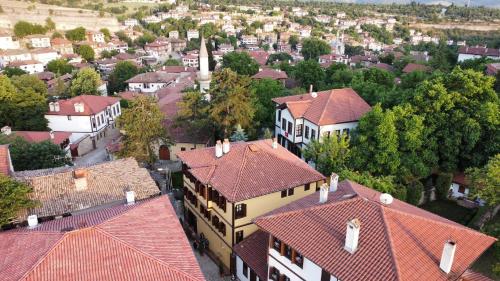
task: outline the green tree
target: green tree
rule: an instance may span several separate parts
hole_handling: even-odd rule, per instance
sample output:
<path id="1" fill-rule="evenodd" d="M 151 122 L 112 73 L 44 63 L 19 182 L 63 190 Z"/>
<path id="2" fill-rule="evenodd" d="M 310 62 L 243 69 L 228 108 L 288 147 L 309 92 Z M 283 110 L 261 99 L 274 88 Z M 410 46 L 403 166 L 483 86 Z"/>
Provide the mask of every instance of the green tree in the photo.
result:
<path id="1" fill-rule="evenodd" d="M 139 161 L 146 162 L 150 164 L 154 163 L 157 158 L 155 151 L 155 147 L 159 144 L 169 144 L 167 132 L 164 126 L 165 117 L 154 98 L 146 96 L 141 96 L 131 102 L 129 109 L 124 109 L 122 115 L 117 119 L 117 124 L 120 130 L 124 130 L 123 147 L 119 153 L 120 157 L 133 157 Z"/>
<path id="2" fill-rule="evenodd" d="M 484 167 L 480 168 L 470 168 L 466 170 L 467 178 L 470 182 L 469 186 L 471 187 L 471 196 L 478 197 L 486 201 L 487 204 L 491 209 L 497 206 L 500 202 L 500 154 L 497 154 L 491 158 Z"/>
<path id="3" fill-rule="evenodd" d="M 347 163 L 349 160 L 350 154 L 349 141 L 345 133 L 340 136 L 322 137 L 309 143 L 303 151 L 303 157 L 314 162 L 318 171 L 325 175 L 329 175 L 333 172 L 338 173 L 342 170 L 347 168 Z"/>
<path id="4" fill-rule="evenodd" d="M 70 73 L 73 71 L 74 67 L 70 64 L 64 59 L 57 59 L 50 61 L 47 65 L 47 70 L 54 73 L 58 75 L 62 75 Z"/>
<path id="5" fill-rule="evenodd" d="M 183 65 L 181 61 L 176 59 L 168 59 L 168 61 L 167 59 L 163 65 L 168 66 L 181 66 Z"/>
<path id="6" fill-rule="evenodd" d="M 71 80 L 70 92 L 72 96 L 85 95 L 100 95 L 97 89 L 102 84 L 100 76 L 94 69 L 88 68 L 84 68 L 76 73 L 72 81 Z"/>
<path id="7" fill-rule="evenodd" d="M 256 108 L 254 120 L 256 121 L 256 127 L 263 128 L 273 128 L 274 124 L 275 112 L 275 105 L 272 99 L 278 97 L 286 95 L 285 88 L 281 82 L 275 80 L 269 79 L 262 79 L 253 81 L 251 87 L 253 92 L 256 99 L 255 110 Z"/>
<path id="8" fill-rule="evenodd" d="M 100 31 L 101 32 L 104 34 L 105 40 L 107 43 L 110 39 L 111 41 L 111 34 L 109 30 L 110 29 L 105 28 L 101 28 Z"/>
<path id="9" fill-rule="evenodd" d="M 133 77 L 139 73 L 139 70 L 136 65 L 131 62 L 127 61 L 119 61 L 115 66 L 113 72 L 109 75 L 108 82 L 108 94 L 113 94 L 122 91 L 126 89 L 127 85 L 125 81 Z"/>
<path id="10" fill-rule="evenodd" d="M 305 61 L 310 59 L 314 60 L 318 60 L 319 56 L 323 55 L 328 54 L 331 52 L 331 48 L 329 44 L 326 42 L 320 39 L 316 38 L 308 38 L 303 40 L 302 45 L 301 53 L 303 56 Z"/>
<path id="11" fill-rule="evenodd" d="M 353 170 L 344 169 L 339 172 L 339 180 L 343 180 L 345 179 L 353 181 L 383 193 L 388 193 L 401 200 L 406 200 L 406 191 L 404 187 L 394 182 L 394 177 L 390 176 L 374 176 L 366 171 L 362 172 L 353 171 Z"/>
<path id="12" fill-rule="evenodd" d="M 15 76 L 24 75 L 22 74 L 27 74 L 27 72 L 19 68 L 15 67 L 5 67 L 3 70 L 3 75 L 5 75 L 10 78 L 10 77 Z"/>
<path id="13" fill-rule="evenodd" d="M 277 62 L 281 62 L 284 61 L 286 62 L 291 61 L 289 62 L 293 61 L 293 57 L 290 54 L 283 52 L 279 53 L 275 53 L 270 55 L 266 63 L 267 64 L 273 64 Z"/>
<path id="14" fill-rule="evenodd" d="M 255 74 L 259 71 L 259 65 L 248 53 L 244 52 L 231 52 L 224 55 L 222 61 L 222 68 L 228 68 L 240 75 L 246 75 L 251 76 Z"/>
<path id="15" fill-rule="evenodd" d="M 297 45 L 300 41 L 298 36 L 296 35 L 291 35 L 289 38 L 288 43 L 292 48 L 292 49 L 296 50 L 296 47 Z"/>
<path id="16" fill-rule="evenodd" d="M 208 115 L 209 107 L 209 103 L 199 91 L 189 91 L 184 94 L 181 101 L 177 103 L 178 109 L 177 114 L 175 117 L 175 126 L 184 128 L 190 136 L 199 136 L 208 135 L 212 132 L 213 125 Z"/>
<path id="17" fill-rule="evenodd" d="M 56 25 L 54 21 L 49 17 L 47 18 L 46 18 L 45 22 L 46 22 L 45 26 L 48 31 L 52 31 L 56 29 Z"/>
<path id="18" fill-rule="evenodd" d="M 253 119 L 255 112 L 254 103 L 254 99 L 249 87 L 251 82 L 250 78 L 246 76 L 241 76 L 227 68 L 213 74 L 212 83 L 209 92 L 211 98 L 209 111 L 209 115 L 215 124 L 217 124 L 223 137 L 228 137 L 232 128 L 239 124 L 244 128 L 249 128 L 252 124 Z"/>
<path id="19" fill-rule="evenodd" d="M 309 89 L 309 85 L 313 85 L 315 91 L 321 90 L 324 87 L 325 73 L 317 61 L 313 60 L 305 60 L 307 61 L 302 61 L 297 64 L 294 71 L 294 76 L 304 89 Z"/>
<path id="20" fill-rule="evenodd" d="M 30 193 L 32 192 L 32 188 L 25 183 L 17 181 L 11 178 L 6 176 L 0 175 L 0 206 L 3 206 L 0 209 L 0 226 L 10 223 L 14 220 L 24 211 L 37 206 L 37 202 L 30 199 Z"/>
<path id="21" fill-rule="evenodd" d="M 93 49 L 88 45 L 82 45 L 76 48 L 76 53 L 80 55 L 82 58 L 88 62 L 93 61 L 95 56 L 95 53 Z"/>
<path id="22" fill-rule="evenodd" d="M 25 21 L 18 21 L 14 26 L 14 33 L 17 37 L 21 38 L 27 36 L 27 35 L 38 34 L 43 34 L 47 31 L 45 27 L 41 25 L 37 24 L 33 24 Z"/>
<path id="23" fill-rule="evenodd" d="M 65 36 L 68 40 L 75 41 L 82 41 L 86 40 L 86 32 L 85 28 L 81 27 L 79 27 L 74 29 L 66 31 Z"/>

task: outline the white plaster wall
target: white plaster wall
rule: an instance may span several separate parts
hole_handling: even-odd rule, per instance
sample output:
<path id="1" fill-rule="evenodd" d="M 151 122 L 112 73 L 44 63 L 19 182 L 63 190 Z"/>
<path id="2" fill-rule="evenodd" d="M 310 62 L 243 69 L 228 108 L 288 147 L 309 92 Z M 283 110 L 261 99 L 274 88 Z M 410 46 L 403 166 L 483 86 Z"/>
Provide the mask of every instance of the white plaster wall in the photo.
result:
<path id="1" fill-rule="evenodd" d="M 306 145 L 310 143 L 311 139 L 311 129 L 314 129 L 316 132 L 316 139 L 317 139 L 319 131 L 318 128 L 319 127 L 315 124 L 306 119 L 304 119 L 303 135 L 304 135 L 303 139 L 303 143 L 306 144 Z M 306 138 L 305 136 L 306 126 L 310 127 L 309 128 L 309 138 Z"/>
<path id="2" fill-rule="evenodd" d="M 456 183 L 452 183 L 450 187 L 450 190 L 452 190 L 452 192 L 451 196 L 455 198 L 462 197 L 467 197 L 469 193 L 469 189 L 467 188 L 466 187 L 464 193 L 459 192 L 459 189 L 460 185 Z"/>
<path id="3" fill-rule="evenodd" d="M 169 84 L 165 83 L 147 83 L 149 86 L 149 88 L 144 87 L 144 83 L 129 83 L 128 86 L 130 91 L 137 91 L 149 93 L 155 92 L 159 89 Z"/>
<path id="4" fill-rule="evenodd" d="M 278 269 L 281 274 L 285 274 L 291 281 L 314 280 L 321 280 L 322 269 L 313 262 L 304 257 L 303 269 L 292 263 L 289 259 L 285 257 L 280 255 L 277 251 L 273 249 L 269 249 L 269 267 L 274 267 Z"/>
<path id="5" fill-rule="evenodd" d="M 348 123 L 343 123 L 330 125 L 322 126 L 320 128 L 320 136 L 322 136 L 326 135 L 327 132 L 331 132 L 331 135 L 333 135 L 336 130 L 340 130 L 341 132 L 339 133 L 343 134 L 345 129 L 349 129 L 351 134 L 353 129 L 357 127 L 358 122 L 350 122 Z"/>

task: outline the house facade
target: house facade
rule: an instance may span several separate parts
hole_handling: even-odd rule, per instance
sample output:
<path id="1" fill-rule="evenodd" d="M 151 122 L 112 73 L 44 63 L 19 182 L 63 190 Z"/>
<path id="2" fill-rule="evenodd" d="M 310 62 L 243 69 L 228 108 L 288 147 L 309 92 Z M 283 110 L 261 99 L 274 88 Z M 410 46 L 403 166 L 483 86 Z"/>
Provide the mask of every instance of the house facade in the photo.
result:
<path id="1" fill-rule="evenodd" d="M 0 63 L 2 67 L 3 67 L 7 66 L 10 62 L 17 61 L 27 61 L 32 59 L 32 56 L 30 52 L 26 50 L 22 49 L 7 49 L 9 50 L 4 50 L 0 51 Z"/>
<path id="2" fill-rule="evenodd" d="M 222 144 L 219 140 L 215 147 L 179 152 L 178 157 L 183 162 L 184 182 L 184 224 L 194 232 L 208 241 L 208 248 L 223 265 L 235 273 L 236 261 L 233 254 L 233 246 L 257 230 L 256 226 L 252 223 L 254 218 L 315 192 L 326 178 L 272 140 L 265 140 L 250 142 L 230 143 L 226 140 Z"/>
<path id="3" fill-rule="evenodd" d="M 60 58 L 60 56 L 56 50 L 49 48 L 41 48 L 32 51 L 32 55 L 33 59 L 38 61 L 42 63 L 45 67 L 50 61 Z"/>
<path id="4" fill-rule="evenodd" d="M 323 137 L 339 136 L 343 134 L 349 135 L 351 130 L 355 128 L 362 115 L 371 110 L 371 108 L 355 91 L 349 88 L 336 89 L 319 92 L 311 92 L 307 94 L 276 98 L 272 100 L 276 103 L 276 112 L 275 133 L 279 143 L 290 151 L 299 156 L 301 155 L 301 149 L 308 145 L 311 141 L 317 140 Z"/>
<path id="5" fill-rule="evenodd" d="M 486 57 L 495 60 L 499 60 L 500 58 L 500 49 L 497 49 L 477 46 L 473 47 L 465 46 L 463 46 L 459 48 L 458 53 L 458 57 L 457 61 L 462 62 L 469 59 L 475 59 L 483 57 Z"/>
<path id="6" fill-rule="evenodd" d="M 59 53 L 59 54 L 63 55 L 74 54 L 72 42 L 66 39 L 62 38 L 55 38 L 51 40 L 51 47 Z"/>
<path id="7" fill-rule="evenodd" d="M 24 38 L 27 40 L 27 44 L 32 48 L 49 48 L 51 47 L 51 43 L 50 36 L 38 34 L 34 35 L 29 35 Z"/>
<path id="8" fill-rule="evenodd" d="M 0 32 L 0 49 L 4 50 L 11 49 L 19 49 L 20 47 L 19 41 L 15 41 L 12 39 L 12 35 L 11 35 L 7 33 Z"/>
<path id="9" fill-rule="evenodd" d="M 26 60 L 22 61 L 14 61 L 9 63 L 9 67 L 14 67 L 19 68 L 25 71 L 29 74 L 31 74 L 40 73 L 44 71 L 44 65 L 40 62 L 36 60 Z"/>
<path id="10" fill-rule="evenodd" d="M 128 87 L 129 91 L 143 92 L 148 93 L 152 93 L 173 83 L 177 80 L 179 74 L 172 74 L 164 72 L 156 71 L 158 72 L 150 72 L 139 74 L 124 82 L 128 83 Z"/>

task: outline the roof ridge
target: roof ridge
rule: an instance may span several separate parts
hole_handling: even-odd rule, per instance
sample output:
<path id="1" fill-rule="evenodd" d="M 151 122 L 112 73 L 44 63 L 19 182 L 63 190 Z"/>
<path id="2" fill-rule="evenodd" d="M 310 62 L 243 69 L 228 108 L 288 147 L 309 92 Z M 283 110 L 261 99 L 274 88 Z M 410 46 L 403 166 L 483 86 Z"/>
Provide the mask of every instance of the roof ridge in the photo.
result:
<path id="1" fill-rule="evenodd" d="M 400 268 L 399 267 L 399 263 L 395 256 L 394 249 L 394 245 L 392 237 L 392 233 L 390 227 L 388 227 L 387 219 L 386 215 L 382 206 L 379 206 L 379 211 L 381 212 L 384 225 L 384 230 L 388 238 L 388 239 L 390 246 L 389 248 L 391 257 L 393 261 L 396 271 L 397 279 L 399 280 L 401 276 Z"/>
<path id="2" fill-rule="evenodd" d="M 250 150 L 249 144 L 247 143 L 244 149 L 245 149 L 243 153 L 243 158 L 238 171 L 237 180 L 234 186 L 233 193 L 231 197 L 231 200 L 235 200 L 234 199 L 238 190 L 238 188 L 242 179 L 242 174 L 244 169 L 243 169 L 246 164 L 247 160 L 247 157 L 248 153 Z M 251 142 L 252 145 L 255 142 Z"/>
<path id="3" fill-rule="evenodd" d="M 334 93 L 334 89 L 333 89 L 331 90 L 330 90 L 328 98 L 326 102 L 322 108 L 322 111 L 318 121 L 318 125 L 322 123 L 321 120 L 322 120 L 327 108 L 329 104 L 332 99 L 333 93 Z M 320 137 L 320 133 L 318 130 L 318 137 Z"/>
<path id="4" fill-rule="evenodd" d="M 165 266 L 172 270 L 176 271 L 184 275 L 190 279 L 195 280 L 197 280 L 194 278 L 186 272 L 175 267 L 173 265 L 166 262 L 136 247 L 130 243 L 127 242 L 115 236 L 103 229 L 98 226 L 95 226 L 94 229 L 102 234 L 115 241 L 122 244 L 128 248 L 142 255 L 147 257 L 153 261 Z"/>

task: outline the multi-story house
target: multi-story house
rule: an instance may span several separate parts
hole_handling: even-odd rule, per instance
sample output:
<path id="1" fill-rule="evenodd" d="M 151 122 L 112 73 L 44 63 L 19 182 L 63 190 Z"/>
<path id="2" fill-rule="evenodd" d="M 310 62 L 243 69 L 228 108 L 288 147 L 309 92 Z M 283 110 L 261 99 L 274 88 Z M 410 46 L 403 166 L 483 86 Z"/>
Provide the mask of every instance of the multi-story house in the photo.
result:
<path id="1" fill-rule="evenodd" d="M 274 24 L 271 22 L 267 22 L 269 23 L 265 23 L 263 26 L 263 31 L 266 32 L 273 32 L 274 30 Z"/>
<path id="2" fill-rule="evenodd" d="M 20 137 L 27 141 L 31 143 L 37 143 L 45 141 L 49 141 L 58 146 L 65 151 L 69 152 L 70 140 L 71 133 L 67 132 L 31 131 L 12 131 L 10 126 L 5 126 L 1 128 L 1 133 L 7 136 L 11 136 Z"/>
<path id="3" fill-rule="evenodd" d="M 234 50 L 234 46 L 230 44 L 223 44 L 219 45 L 219 51 L 220 51 L 224 54 L 231 52 L 235 51 Z"/>
<path id="4" fill-rule="evenodd" d="M 208 241 L 208 248 L 225 267 L 231 268 L 233 273 L 235 268 L 235 261 L 232 247 L 258 229 L 252 222 L 256 217 L 315 192 L 324 181 L 325 177 L 272 140 L 230 143 L 226 139 L 222 144 L 219 140 L 215 147 L 205 148 L 179 152 L 177 156 L 183 162 L 184 184 L 184 223 L 194 232 Z"/>
<path id="5" fill-rule="evenodd" d="M 6 66 L 10 63 L 14 61 L 25 61 L 33 59 L 31 54 L 28 50 L 22 49 L 8 49 L 6 50 L 1 50 L 0 53 L 0 63 L 2 67 Z"/>
<path id="6" fill-rule="evenodd" d="M 234 247 L 237 257 L 237 276 L 240 281 L 257 280 L 288 280 L 292 281 L 311 280 L 332 281 L 367 280 L 402 281 L 433 280 L 437 281 L 454 280 L 490 280 L 487 278 L 469 279 L 472 275 L 481 276 L 468 270 L 472 264 L 494 243 L 496 239 L 394 198 L 388 194 L 382 194 L 377 191 L 350 181 L 343 181 L 337 184 L 335 176 L 330 186 L 322 185 L 319 193 L 308 196 L 256 219 L 255 224 L 261 229 Z"/>
<path id="7" fill-rule="evenodd" d="M 181 39 L 170 38 L 169 37 L 168 42 L 170 42 L 172 51 L 175 52 L 180 52 L 184 50 L 185 49 L 187 45 L 186 41 Z"/>
<path id="8" fill-rule="evenodd" d="M 199 54 L 197 53 L 189 53 L 182 57 L 182 59 L 183 65 L 187 67 L 193 67 L 198 68 L 199 66 Z"/>
<path id="9" fill-rule="evenodd" d="M 66 100 L 61 100 L 49 103 L 49 111 L 44 115 L 48 122 L 48 127 L 55 132 L 71 132 L 73 140 L 89 135 L 92 141 L 94 149 L 97 144 L 110 130 L 114 130 L 116 118 L 121 115 L 120 99 L 113 97 L 86 95 L 82 95 Z"/>
<path id="10" fill-rule="evenodd" d="M 15 41 L 12 39 L 12 35 L 8 33 L 0 32 L 0 49 L 4 50 L 13 49 L 19 49 L 20 47 L 19 41 Z"/>
<path id="11" fill-rule="evenodd" d="M 174 31 L 170 31 L 168 34 L 169 39 L 170 38 L 179 39 L 179 31 L 176 30 L 172 30 Z"/>
<path id="12" fill-rule="evenodd" d="M 73 54 L 73 47 L 72 42 L 66 39 L 62 38 L 55 38 L 51 40 L 51 42 L 52 48 L 62 55 Z"/>
<path id="13" fill-rule="evenodd" d="M 144 49 L 148 55 L 152 56 L 156 58 L 160 58 L 168 56 L 171 52 L 171 46 L 170 42 L 166 41 L 156 41 L 154 42 L 145 44 Z"/>
<path id="14" fill-rule="evenodd" d="M 129 18 L 129 19 L 124 20 L 124 26 L 132 28 L 135 26 L 139 25 L 139 24 L 138 20 L 133 18 Z"/>
<path id="15" fill-rule="evenodd" d="M 150 93 L 152 93 L 175 82 L 179 75 L 177 74 L 172 74 L 164 72 L 156 71 L 158 72 L 150 72 L 139 74 L 124 82 L 128 84 L 128 89 L 131 91 Z"/>
<path id="16" fill-rule="evenodd" d="M 350 88 L 336 89 L 319 92 L 311 92 L 307 94 L 275 98 L 273 100 L 276 104 L 276 127 L 275 132 L 279 143 L 295 154 L 301 156 L 301 149 L 308 145 L 311 141 L 320 139 L 322 137 L 339 136 L 344 133 L 348 135 L 352 129 L 356 127 L 359 119 L 367 112 L 372 109 L 355 91 Z"/>
<path id="17" fill-rule="evenodd" d="M 500 58 L 500 49 L 496 49 L 477 46 L 475 47 L 470 47 L 464 46 L 459 48 L 458 55 L 458 62 L 462 62 L 469 59 L 474 59 L 478 58 L 485 57 L 495 60 L 499 60 Z"/>
<path id="18" fill-rule="evenodd" d="M 29 35 L 25 37 L 27 44 L 28 45 L 32 48 L 49 48 L 51 47 L 51 43 L 50 36 L 41 34 L 35 34 L 33 35 Z"/>
<path id="19" fill-rule="evenodd" d="M 45 66 L 46 65 L 51 61 L 60 58 L 60 56 L 58 52 L 53 49 L 49 48 L 39 48 L 41 49 L 36 49 L 31 51 L 32 56 L 34 60 L 36 60 L 40 62 Z"/>
<path id="20" fill-rule="evenodd" d="M 241 39 L 241 43 L 244 45 L 258 45 L 258 38 L 256 36 L 250 35 L 243 35 Z"/>
<path id="21" fill-rule="evenodd" d="M 193 39 L 199 39 L 199 31 L 195 29 L 191 29 L 187 31 L 187 40 L 189 41 Z"/>
<path id="22" fill-rule="evenodd" d="M 40 62 L 36 60 L 26 60 L 22 61 L 14 61 L 9 63 L 9 67 L 12 67 L 19 68 L 25 71 L 29 74 L 33 74 L 43 72 L 44 70 L 44 65 Z"/>
<path id="23" fill-rule="evenodd" d="M 105 41 L 105 37 L 104 33 L 100 32 L 91 31 L 87 31 L 86 33 L 87 41 L 95 43 L 104 43 Z"/>

